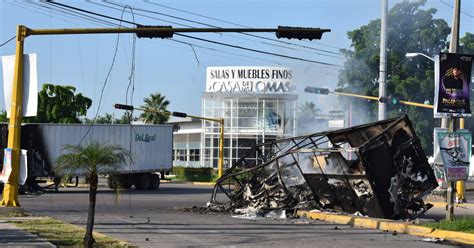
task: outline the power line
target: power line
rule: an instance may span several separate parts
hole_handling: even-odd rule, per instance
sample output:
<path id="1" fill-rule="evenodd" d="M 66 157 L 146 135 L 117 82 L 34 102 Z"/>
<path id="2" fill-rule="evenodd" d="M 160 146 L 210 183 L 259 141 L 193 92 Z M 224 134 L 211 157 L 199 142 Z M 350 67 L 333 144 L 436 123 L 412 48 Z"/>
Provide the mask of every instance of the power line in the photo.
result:
<path id="1" fill-rule="evenodd" d="M 16 35 L 12 37 L 6 41 L 1 44 L 0 47 L 5 45 L 11 41 L 16 38 Z"/>
<path id="2" fill-rule="evenodd" d="M 323 52 L 325 53 L 313 52 L 318 55 L 336 58 L 345 58 L 339 54 L 341 53 L 337 53 L 325 50 L 310 47 L 296 44 L 289 42 L 278 40 L 256 35 L 247 33 L 240 33 L 240 34 L 256 38 L 277 42 L 284 44 L 317 51 Z M 159 12 L 134 7 L 135 10 L 148 13 L 152 13 L 156 15 L 165 15 L 169 17 L 172 17 L 203 25 L 210 27 L 217 28 L 221 28 L 221 27 L 191 20 L 173 16 L 171 15 L 163 14 Z M 147 15 L 137 13 L 137 15 L 144 17 L 161 21 L 166 21 L 170 23 L 175 24 L 186 27 L 194 28 L 195 27 L 179 23 L 173 22 L 154 17 Z M 297 50 L 297 49 L 291 47 L 265 42 L 260 42 L 259 43 L 263 44 L 273 46 L 286 49 Z M 118 10 L 122 10 L 117 8 L 89 1 L 89 3 L 101 6 L 108 8 Z M 106 3 L 123 8 L 125 6 L 116 3 L 105 1 Z M 244 39 L 246 40 L 254 42 L 258 42 L 258 41 L 253 40 L 249 39 Z M 232 36 L 241 39 L 243 39 L 242 37 Z M 328 53 L 330 54 L 323 54 Z M 328 55 L 333 54 L 335 55 Z"/>
<path id="3" fill-rule="evenodd" d="M 449 4 L 450 3 L 447 3 L 442 0 L 440 0 L 441 3 L 451 8 L 454 8 L 454 6 Z M 474 18 L 474 16 L 468 13 L 461 10 L 460 12 L 468 16 L 469 17 Z"/>
<path id="4" fill-rule="evenodd" d="M 49 5 L 44 5 L 40 3 L 37 3 L 31 2 L 29 3 L 40 7 L 45 8 L 51 11 L 55 11 L 61 13 L 65 15 L 69 15 L 73 16 L 77 18 L 82 18 L 87 20 L 91 22 L 101 23 L 103 25 L 110 25 L 117 26 L 117 24 L 101 19 L 92 16 L 86 15 L 77 11 L 71 11 L 65 8 L 64 7 L 51 5 L 52 7 L 49 7 Z"/>
<path id="5" fill-rule="evenodd" d="M 234 48 L 239 49 L 241 49 L 258 53 L 269 55 L 271 55 L 284 58 L 296 60 L 313 63 L 329 66 L 340 67 L 344 67 L 339 65 L 338 65 L 319 61 L 306 59 L 290 56 L 275 53 L 263 51 L 245 47 L 215 41 L 197 37 L 187 35 L 178 33 L 176 35 L 189 38 L 206 42 L 220 45 Z"/>
<path id="6" fill-rule="evenodd" d="M 149 4 L 158 6 L 177 11 L 208 19 L 217 21 L 241 27 L 250 28 L 252 28 L 251 27 L 236 23 L 204 15 L 172 7 L 162 4 L 156 3 L 146 0 L 144 0 L 144 2 Z M 334 53 L 334 52 L 329 51 L 306 46 L 283 41 L 255 35 L 251 34 L 247 34 L 249 35 L 264 39 L 271 40 L 276 42 L 283 43 L 290 45 L 297 46 L 304 48 L 318 50 L 327 52 L 332 53 Z M 318 43 L 318 45 L 320 45 L 336 49 L 342 49 L 342 48 L 334 46 Z M 341 54 L 339 53 L 335 53 L 336 54 Z M 107 2 L 107 0 L 104 1 Z"/>
<path id="7" fill-rule="evenodd" d="M 198 40 L 210 43 L 234 48 L 254 52 L 269 55 L 290 59 L 319 64 L 328 66 L 343 67 L 343 66 L 338 65 L 319 61 L 306 59 L 290 56 L 269 52 L 254 49 L 245 47 L 211 40 L 183 34 L 175 33 L 178 35 L 192 39 Z M 142 25 L 138 23 L 125 20 L 121 20 L 117 18 L 102 14 L 87 10 L 59 3 L 49 0 L 48 3 L 59 5 L 68 8 L 94 15 L 101 16 L 101 17 L 119 21 L 134 25 Z"/>
<path id="8" fill-rule="evenodd" d="M 41 12 L 47 12 L 49 15 L 49 11 L 53 11 L 54 15 L 58 15 L 67 18 L 71 18 L 83 22 L 85 22 L 102 26 L 106 26 L 102 22 L 95 20 L 90 20 L 83 15 L 77 15 L 73 13 L 70 13 L 64 10 L 59 12 L 56 8 L 49 7 L 49 5 L 41 5 L 31 2 L 24 2 L 22 6 L 8 2 L 8 3 L 21 8 L 25 8 L 29 10 L 38 14 L 44 15 L 48 17 L 52 17 L 51 16 Z M 281 63 L 274 61 L 250 56 L 217 49 L 205 46 L 193 44 L 187 42 L 181 41 L 174 39 L 168 39 L 171 41 L 196 47 L 229 55 L 246 58 L 248 59 L 260 61 L 265 61 L 276 64 L 281 65 Z M 79 24 L 66 19 L 60 18 L 56 16 L 55 18 L 63 21 L 77 25 Z M 229 58 L 231 57 L 214 54 L 210 54 L 224 58 Z M 108 22 L 108 24 L 117 27 L 120 25 L 114 23 Z M 36 10 L 31 8 L 27 4 L 31 4 L 36 6 Z M 46 10 L 41 10 L 44 8 Z"/>

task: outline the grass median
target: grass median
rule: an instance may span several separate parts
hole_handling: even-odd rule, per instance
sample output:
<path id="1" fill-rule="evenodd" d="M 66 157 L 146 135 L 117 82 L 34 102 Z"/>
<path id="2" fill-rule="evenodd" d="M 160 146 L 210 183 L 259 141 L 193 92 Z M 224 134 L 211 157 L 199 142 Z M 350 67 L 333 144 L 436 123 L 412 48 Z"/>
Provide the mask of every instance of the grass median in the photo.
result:
<path id="1" fill-rule="evenodd" d="M 10 223 L 22 229 L 27 232 L 35 234 L 57 246 L 68 246 L 81 247 L 83 243 L 83 239 L 85 234 L 85 229 L 78 226 L 63 222 L 49 217 L 37 219 L 18 219 L 7 221 Z M 112 238 L 98 233 L 94 233 L 95 242 L 94 247 L 131 247 L 128 243 L 118 240 Z"/>
<path id="2" fill-rule="evenodd" d="M 464 232 L 469 233 L 474 233 L 474 217 L 464 216 L 466 217 L 456 217 L 451 221 L 449 221 L 445 220 L 433 223 L 428 223 L 422 225 L 428 227 L 432 228 L 445 230 L 452 231 Z"/>

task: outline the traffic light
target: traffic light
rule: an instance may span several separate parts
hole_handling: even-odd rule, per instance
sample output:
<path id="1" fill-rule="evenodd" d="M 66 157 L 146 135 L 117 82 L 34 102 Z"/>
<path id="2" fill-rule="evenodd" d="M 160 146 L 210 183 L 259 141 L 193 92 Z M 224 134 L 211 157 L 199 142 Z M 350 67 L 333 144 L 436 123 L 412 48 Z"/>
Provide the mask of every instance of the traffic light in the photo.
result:
<path id="1" fill-rule="evenodd" d="M 187 116 L 187 114 L 186 113 L 178 112 L 172 112 L 172 115 L 177 117 L 186 118 Z"/>
<path id="2" fill-rule="evenodd" d="M 311 40 L 316 39 L 321 39 L 323 33 L 325 32 L 329 32 L 332 30 L 328 29 L 313 28 L 301 27 L 300 27 L 278 26 L 278 28 L 276 34 L 277 38 L 286 38 L 290 39 L 295 38 L 300 40 L 305 39 Z"/>
<path id="3" fill-rule="evenodd" d="M 144 29 L 136 32 L 137 37 L 140 38 L 163 38 L 161 39 L 168 38 L 172 38 L 174 32 L 172 26 L 157 26 L 141 25 L 137 25 L 137 29 L 138 28 Z M 155 29 L 159 29 L 160 30 L 157 30 Z M 154 29 L 154 30 L 150 30 L 153 29 Z"/>
<path id="4" fill-rule="evenodd" d="M 308 86 L 306 87 L 305 87 L 304 91 L 310 93 L 319 94 L 328 95 L 329 93 L 329 89 L 325 88 L 312 87 Z"/>
<path id="5" fill-rule="evenodd" d="M 399 103 L 399 99 L 394 97 L 392 97 L 391 100 L 391 104 L 394 105 L 398 105 Z"/>
<path id="6" fill-rule="evenodd" d="M 393 105 L 398 105 L 400 103 L 400 99 L 399 98 L 393 97 L 389 96 L 391 97 L 381 97 L 379 98 L 379 102 L 384 103 L 390 104 Z"/>
<path id="7" fill-rule="evenodd" d="M 114 108 L 118 109 L 129 110 L 131 111 L 135 109 L 134 108 L 132 105 L 116 104 L 115 103 Z"/>

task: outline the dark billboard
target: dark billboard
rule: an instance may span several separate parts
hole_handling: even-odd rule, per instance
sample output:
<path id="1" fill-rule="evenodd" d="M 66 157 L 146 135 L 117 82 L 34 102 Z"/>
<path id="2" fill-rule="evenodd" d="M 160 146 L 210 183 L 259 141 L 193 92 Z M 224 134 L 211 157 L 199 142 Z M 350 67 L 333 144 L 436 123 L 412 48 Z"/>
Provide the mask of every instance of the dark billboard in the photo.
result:
<path id="1" fill-rule="evenodd" d="M 434 117 L 467 117 L 471 116 L 470 101 L 470 90 L 472 78 L 473 62 L 474 55 L 447 53 L 440 53 L 435 70 L 435 100 Z"/>

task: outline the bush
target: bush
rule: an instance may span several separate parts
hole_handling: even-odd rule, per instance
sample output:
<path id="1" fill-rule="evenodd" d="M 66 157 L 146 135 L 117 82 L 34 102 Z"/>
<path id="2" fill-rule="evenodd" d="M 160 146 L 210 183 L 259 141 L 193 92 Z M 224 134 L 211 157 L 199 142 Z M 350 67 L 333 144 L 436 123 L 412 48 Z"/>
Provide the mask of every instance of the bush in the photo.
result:
<path id="1" fill-rule="evenodd" d="M 211 182 L 213 180 L 213 176 L 214 172 L 213 168 L 197 168 L 177 167 L 173 167 L 173 173 L 176 177 L 177 179 L 181 179 L 187 181 Z"/>

